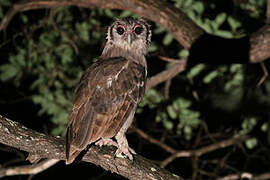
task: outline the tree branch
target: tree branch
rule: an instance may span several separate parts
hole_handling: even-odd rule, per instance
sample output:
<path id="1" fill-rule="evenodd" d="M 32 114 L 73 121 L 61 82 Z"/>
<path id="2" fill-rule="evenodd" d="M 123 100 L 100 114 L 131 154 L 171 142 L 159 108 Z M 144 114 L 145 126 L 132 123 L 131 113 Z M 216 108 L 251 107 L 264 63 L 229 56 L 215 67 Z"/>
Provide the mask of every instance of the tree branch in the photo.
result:
<path id="1" fill-rule="evenodd" d="M 176 153 L 178 151 L 173 148 L 164 143 L 163 143 L 160 141 L 150 136 L 144 132 L 142 130 L 135 127 L 132 127 L 133 129 L 137 134 L 145 139 L 151 143 L 155 144 L 159 146 L 166 151 L 172 154 Z"/>
<path id="2" fill-rule="evenodd" d="M 237 144 L 242 142 L 248 139 L 250 137 L 246 136 L 238 136 L 240 137 L 235 137 L 218 142 L 195 150 L 180 150 L 173 154 L 162 162 L 160 167 L 164 167 L 175 159 L 181 157 L 199 157 L 207 153 L 223 148 L 225 148 L 234 144 Z"/>
<path id="3" fill-rule="evenodd" d="M 28 152 L 30 157 L 35 157 L 34 159 L 44 158 L 53 159 L 65 160 L 65 142 L 63 138 L 58 137 L 50 136 L 31 130 L 20 124 L 4 117 L 0 115 L 0 143 Z M 121 175 L 129 179 L 134 180 L 140 179 L 151 180 L 169 179 L 172 180 L 183 179 L 175 175 L 160 167 L 149 160 L 144 158 L 139 155 L 135 155 L 134 160 L 130 161 L 129 159 L 123 158 L 117 158 L 114 156 L 115 148 L 111 147 L 104 147 L 100 148 L 96 146 L 92 146 L 85 154 L 82 159 L 84 161 L 93 163 L 105 169 L 110 171 Z"/>
<path id="4" fill-rule="evenodd" d="M 166 151 L 172 154 L 172 155 L 168 157 L 168 158 L 161 162 L 161 167 L 165 167 L 166 166 L 175 159 L 177 158 L 184 157 L 199 157 L 207 153 L 223 148 L 225 148 L 232 145 L 240 143 L 248 139 L 250 137 L 245 135 L 242 136 L 234 137 L 218 142 L 211 144 L 207 146 L 202 147 L 198 149 L 192 150 L 179 150 L 175 149 L 164 143 L 152 137 L 145 133 L 141 130 L 135 127 L 133 127 L 133 130 L 139 135 L 150 142 L 159 146 Z"/>
<path id="5" fill-rule="evenodd" d="M 147 79 L 146 90 L 147 90 L 169 79 L 171 79 L 173 78 L 181 72 L 183 72 L 185 70 L 186 66 L 186 60 L 181 60 L 177 63 L 176 63 L 171 67 Z"/>
<path id="6" fill-rule="evenodd" d="M 148 0 L 149 1 L 141 0 L 101 0 L 103 1 L 97 0 L 26 0 L 19 3 L 14 4 L 13 6 L 4 17 L 0 25 L 0 31 L 5 29 L 8 25 L 13 16 L 19 12 L 37 9 L 46 8 L 52 8 L 66 6 L 76 6 L 86 8 L 91 8 L 95 7 L 104 8 L 125 10 L 129 10 L 139 15 L 147 18 L 162 25 L 164 27 L 186 48 L 189 48 L 194 40 L 201 34 L 203 33 L 200 28 L 187 17 L 183 12 L 176 8 L 162 1 Z"/>
<path id="7" fill-rule="evenodd" d="M 247 172 L 243 172 L 241 173 L 235 174 L 231 174 L 224 177 L 218 178 L 216 179 L 219 180 L 236 180 L 240 179 L 255 180 L 265 180 L 270 179 L 270 174 L 269 172 L 262 174 L 258 175 L 254 175 L 251 173 Z"/>
<path id="8" fill-rule="evenodd" d="M 7 176 L 21 175 L 32 174 L 37 174 L 45 170 L 54 165 L 61 160 L 53 159 L 48 159 L 43 161 L 42 161 L 36 164 L 30 165 L 21 166 L 5 168 L 0 170 L 0 178 Z"/>

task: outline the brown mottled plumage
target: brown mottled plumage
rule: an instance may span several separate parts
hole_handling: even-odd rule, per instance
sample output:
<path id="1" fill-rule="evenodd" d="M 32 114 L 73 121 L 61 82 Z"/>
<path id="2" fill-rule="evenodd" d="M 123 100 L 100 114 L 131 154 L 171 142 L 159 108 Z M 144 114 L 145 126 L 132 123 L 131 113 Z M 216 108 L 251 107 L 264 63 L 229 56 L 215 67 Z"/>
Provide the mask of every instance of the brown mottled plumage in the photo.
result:
<path id="1" fill-rule="evenodd" d="M 85 71 L 75 91 L 75 96 L 67 130 L 66 163 L 71 163 L 88 144 L 94 143 L 98 145 L 113 145 L 118 147 L 116 154 L 124 153 L 129 159 L 133 159 L 132 154 L 135 154 L 135 151 L 129 148 L 125 133 L 131 124 L 133 119 L 136 108 L 144 94 L 147 72 L 147 66 L 145 58 L 150 41 L 151 33 L 149 26 L 143 19 L 137 20 L 131 18 L 127 18 L 122 20 L 117 20 L 108 28 L 107 37 L 107 41 L 101 56 L 96 62 Z M 117 142 L 110 139 L 114 136 Z"/>

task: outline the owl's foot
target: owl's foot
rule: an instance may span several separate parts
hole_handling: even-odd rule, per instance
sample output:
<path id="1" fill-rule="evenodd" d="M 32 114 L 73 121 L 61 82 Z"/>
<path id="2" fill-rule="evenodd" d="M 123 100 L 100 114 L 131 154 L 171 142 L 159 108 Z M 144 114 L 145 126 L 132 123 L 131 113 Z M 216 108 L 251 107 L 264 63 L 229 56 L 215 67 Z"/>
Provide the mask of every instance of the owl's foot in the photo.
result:
<path id="1" fill-rule="evenodd" d="M 118 155 L 122 154 L 122 153 L 126 156 L 131 160 L 133 160 L 133 155 L 131 154 L 136 154 L 136 153 L 133 149 L 129 147 L 121 146 L 120 148 L 119 146 L 115 154 Z"/>
<path id="2" fill-rule="evenodd" d="M 114 141 L 112 139 L 106 138 L 102 138 L 96 142 L 95 145 L 97 145 L 101 147 L 105 145 L 118 147 L 118 144 Z"/>
<path id="3" fill-rule="evenodd" d="M 127 140 L 124 134 L 118 133 L 115 137 L 117 141 L 118 147 L 118 148 L 115 154 L 118 155 L 122 154 L 122 153 L 127 156 L 130 160 L 133 160 L 133 155 L 131 154 L 136 154 L 136 153 L 133 149 L 129 147 Z"/>

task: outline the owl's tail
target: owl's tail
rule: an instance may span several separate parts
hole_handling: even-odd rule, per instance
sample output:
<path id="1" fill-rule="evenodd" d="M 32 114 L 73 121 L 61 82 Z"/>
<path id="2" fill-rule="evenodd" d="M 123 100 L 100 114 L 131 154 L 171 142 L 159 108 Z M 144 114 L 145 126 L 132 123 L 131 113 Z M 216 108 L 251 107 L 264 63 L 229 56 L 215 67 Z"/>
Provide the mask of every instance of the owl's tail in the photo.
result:
<path id="1" fill-rule="evenodd" d="M 80 154 L 81 150 L 79 150 L 75 147 L 70 144 L 70 131 L 69 126 L 67 130 L 66 141 L 66 164 L 71 164 L 79 154 Z"/>
<path id="2" fill-rule="evenodd" d="M 80 153 L 82 151 L 78 150 L 71 145 L 70 147 L 66 149 L 66 164 L 71 164 Z"/>

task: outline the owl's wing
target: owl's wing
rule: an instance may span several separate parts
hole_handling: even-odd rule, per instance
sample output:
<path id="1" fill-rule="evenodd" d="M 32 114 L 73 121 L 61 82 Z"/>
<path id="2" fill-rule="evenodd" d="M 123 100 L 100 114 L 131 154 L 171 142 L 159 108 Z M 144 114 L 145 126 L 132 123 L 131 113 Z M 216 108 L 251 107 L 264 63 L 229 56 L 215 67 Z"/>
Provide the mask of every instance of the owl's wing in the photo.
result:
<path id="1" fill-rule="evenodd" d="M 75 158 L 86 146 L 102 137 L 105 138 L 109 138 L 115 136 L 127 119 L 129 115 L 136 107 L 144 93 L 144 85 L 146 77 L 145 68 L 141 65 L 135 63 L 124 58 L 112 58 L 98 61 L 85 71 L 75 91 L 75 98 L 73 103 L 73 107 L 68 126 L 66 156 L 67 154 L 67 163 L 72 162 Z"/>

